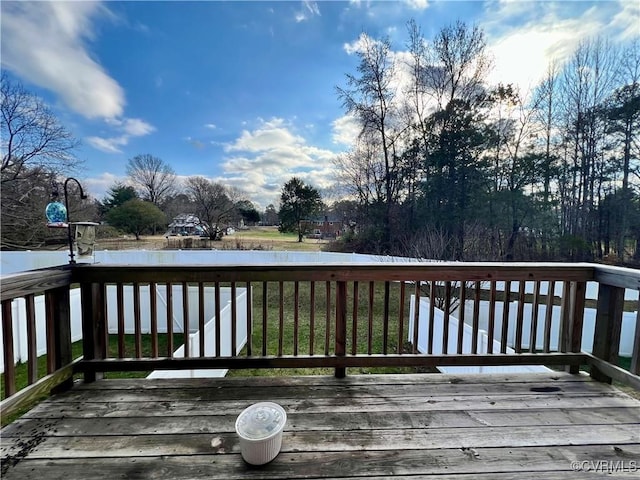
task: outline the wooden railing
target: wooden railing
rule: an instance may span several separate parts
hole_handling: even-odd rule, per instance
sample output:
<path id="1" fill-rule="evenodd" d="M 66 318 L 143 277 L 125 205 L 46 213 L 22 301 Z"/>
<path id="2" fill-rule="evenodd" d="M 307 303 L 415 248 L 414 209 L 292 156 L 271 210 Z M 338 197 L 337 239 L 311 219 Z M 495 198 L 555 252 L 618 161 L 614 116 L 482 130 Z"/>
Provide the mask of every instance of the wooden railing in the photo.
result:
<path id="1" fill-rule="evenodd" d="M 4 385 L 8 403 L 16 392 L 11 305 L 16 298 L 25 298 L 29 351 L 27 363 L 29 388 L 39 390 L 69 386 L 73 373 L 82 373 L 85 381 L 93 381 L 105 372 L 216 368 L 333 368 L 340 378 L 349 367 L 412 367 L 514 365 L 563 365 L 576 374 L 581 364 L 590 365 L 591 376 L 601 381 L 619 380 L 640 389 L 639 367 L 640 327 L 636 324 L 634 348 L 630 372 L 617 367 L 625 288 L 640 289 L 640 271 L 589 264 L 551 264 L 379 263 L 363 265 L 143 266 L 81 265 L 11 275 L 2 278 L 2 328 L 4 343 Z M 48 362 L 45 380 L 36 381 L 33 297 L 38 294 L 45 294 Z M 230 291 L 229 335 L 223 338 L 222 320 L 213 322 L 211 339 L 200 333 L 194 346 L 187 340 L 179 357 L 174 355 L 176 329 L 206 331 L 206 311 L 212 309 L 214 319 L 221 319 L 221 291 Z M 599 282 L 595 338 L 592 355 L 581 351 L 586 284 L 591 281 Z M 69 292 L 73 283 L 81 289 L 83 343 L 83 358 L 73 363 L 71 357 Z M 500 339 L 499 352 L 489 340 L 486 352 L 479 353 L 481 300 L 489 303 L 486 337 Z M 457 313 L 460 323 L 454 338 L 449 338 L 454 303 L 473 304 L 469 312 L 462 309 Z M 143 354 L 142 304 L 148 305 L 148 330 L 149 354 Z M 437 302 L 443 307 L 442 336 L 436 339 L 433 320 Z M 126 351 L 124 321 L 134 324 L 132 351 Z M 426 352 L 418 352 L 420 323 L 428 325 Z M 429 298 L 429 319 L 418 315 L 421 298 Z M 554 305 L 561 310 L 559 330 L 553 329 L 551 311 Z M 246 289 L 248 299 L 242 309 L 235 296 L 240 289 Z M 472 326 L 470 348 L 463 338 L 463 323 Z M 509 304 L 516 302 L 515 326 L 509 324 Z M 247 331 L 247 343 L 240 349 L 238 329 Z M 117 347 L 109 349 L 109 331 L 118 338 Z M 107 307 L 107 291 L 115 291 L 115 302 Z M 539 327 L 538 310 L 544 305 L 547 313 Z M 507 338 L 513 338 L 514 355 L 507 353 Z M 159 350 L 159 338 L 165 337 L 166 349 Z M 525 304 L 531 304 L 531 317 L 525 315 Z"/>
<path id="2" fill-rule="evenodd" d="M 65 389 L 72 385 L 74 363 L 72 357 L 70 326 L 70 304 L 69 299 L 72 271 L 67 266 L 53 269 L 35 270 L 2 277 L 0 292 L 2 319 L 3 357 L 4 371 L 3 375 L 4 399 L 0 407 L 5 417 L 31 399 L 58 389 Z M 14 332 L 13 303 L 18 299 L 23 299 L 26 328 L 27 359 L 26 364 L 27 375 L 26 384 L 30 387 L 22 389 L 16 396 L 18 388 L 14 353 L 17 344 Z M 42 376 L 38 369 L 36 315 L 35 298 L 40 295 L 44 296 L 46 355 L 46 375 Z"/>

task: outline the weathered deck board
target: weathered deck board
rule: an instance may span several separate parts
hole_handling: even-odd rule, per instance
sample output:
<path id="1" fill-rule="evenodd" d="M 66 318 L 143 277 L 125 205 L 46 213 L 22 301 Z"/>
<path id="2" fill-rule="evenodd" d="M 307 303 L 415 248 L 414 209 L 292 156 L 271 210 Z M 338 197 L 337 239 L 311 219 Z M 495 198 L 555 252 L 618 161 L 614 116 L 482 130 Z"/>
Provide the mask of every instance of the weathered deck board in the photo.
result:
<path id="1" fill-rule="evenodd" d="M 309 478 L 428 478 L 449 479 L 597 478 L 611 473 L 594 468 L 602 461 L 628 467 L 626 472 L 615 471 L 616 476 L 634 478 L 640 474 L 640 402 L 610 386 L 592 381 L 582 375 L 555 374 L 525 375 L 400 375 L 329 377 L 287 377 L 174 380 L 105 380 L 78 386 L 43 403 L 3 430 L 1 449 L 4 479 L 142 478 L 160 479 Z M 289 412 L 280 455 L 268 465 L 256 469 L 243 463 L 233 425 L 238 413 L 250 403 L 267 399 L 277 401 Z M 573 471 L 572 461 L 592 462 L 590 471 Z"/>

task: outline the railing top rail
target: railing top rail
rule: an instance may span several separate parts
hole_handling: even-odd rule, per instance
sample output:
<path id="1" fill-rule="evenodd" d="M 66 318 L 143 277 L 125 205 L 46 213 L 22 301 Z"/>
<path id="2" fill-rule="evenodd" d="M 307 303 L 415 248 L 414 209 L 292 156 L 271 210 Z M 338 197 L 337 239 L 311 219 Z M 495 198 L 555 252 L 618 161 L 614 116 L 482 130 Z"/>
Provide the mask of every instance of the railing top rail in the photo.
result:
<path id="1" fill-rule="evenodd" d="M 594 280 L 600 283 L 617 287 L 640 290 L 640 269 L 636 269 L 604 265 L 595 265 Z"/>
<path id="2" fill-rule="evenodd" d="M 98 264 L 75 266 L 73 281 L 114 283 L 119 282 L 179 282 L 254 281 L 410 281 L 418 280 L 463 281 L 531 281 L 544 280 L 567 281 L 589 281 L 594 279 L 594 265 L 583 263 L 509 263 L 415 262 L 399 263 L 374 262 L 363 264 L 337 263 L 312 263 L 248 265 L 244 264 L 230 265 L 103 265 Z"/>
<path id="3" fill-rule="evenodd" d="M 72 278 L 72 269 L 68 266 L 55 267 L 33 270 L 5 275 L 0 278 L 0 297 L 1 301 L 9 300 L 31 294 L 35 294 L 56 288 L 70 285 Z"/>

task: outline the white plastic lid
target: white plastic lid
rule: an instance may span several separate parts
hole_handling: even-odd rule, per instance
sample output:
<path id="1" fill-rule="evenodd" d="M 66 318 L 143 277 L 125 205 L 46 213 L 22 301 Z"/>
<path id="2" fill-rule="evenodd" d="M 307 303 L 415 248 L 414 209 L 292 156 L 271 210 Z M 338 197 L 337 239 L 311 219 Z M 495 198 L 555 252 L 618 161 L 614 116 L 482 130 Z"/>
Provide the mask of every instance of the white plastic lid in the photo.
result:
<path id="1" fill-rule="evenodd" d="M 261 402 L 250 406 L 243 411 L 238 417 L 236 421 L 236 430 L 238 434 L 247 439 L 256 440 L 260 440 L 268 438 L 279 433 L 283 428 L 286 421 L 286 414 L 283 408 L 278 404 L 271 402 Z"/>

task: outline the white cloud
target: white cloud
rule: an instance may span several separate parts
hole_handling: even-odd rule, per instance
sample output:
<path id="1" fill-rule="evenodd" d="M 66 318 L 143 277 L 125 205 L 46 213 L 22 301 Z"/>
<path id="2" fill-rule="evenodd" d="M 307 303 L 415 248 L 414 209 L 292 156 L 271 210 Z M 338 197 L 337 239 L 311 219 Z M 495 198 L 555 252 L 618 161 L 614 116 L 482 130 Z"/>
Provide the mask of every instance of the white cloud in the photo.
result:
<path id="1" fill-rule="evenodd" d="M 335 154 L 328 150 L 309 145 L 305 138 L 295 133 L 293 125 L 278 117 L 267 121 L 261 120 L 257 128 L 250 131 L 245 129 L 234 142 L 225 146 L 225 151 L 230 154 L 222 165 L 224 176 L 219 180 L 237 187 L 246 193 L 252 201 L 263 207 L 277 199 L 282 185 L 295 175 L 317 188 L 326 188 L 333 184 L 333 159 Z"/>
<path id="2" fill-rule="evenodd" d="M 372 38 L 363 32 L 359 35 L 358 39 L 357 39 L 350 43 L 344 43 L 343 48 L 348 55 L 351 55 L 365 50 L 367 44 L 371 42 L 376 42 L 376 40 Z"/>
<path id="3" fill-rule="evenodd" d="M 257 129 L 252 132 L 244 130 L 239 138 L 232 144 L 225 146 L 225 151 L 244 151 L 257 152 L 276 148 L 279 146 L 298 144 L 304 142 L 303 138 L 292 134 L 286 126 L 283 119 L 275 118 L 266 122 L 262 121 L 262 125 Z"/>
<path id="4" fill-rule="evenodd" d="M 312 15 L 321 16 L 321 14 L 317 3 L 313 1 L 307 1 L 305 0 L 303 3 L 304 5 L 307 9 Z"/>
<path id="5" fill-rule="evenodd" d="M 213 130 L 217 128 L 218 127 L 214 124 L 212 123 L 208 123 L 203 126 L 206 128 L 211 129 Z"/>
<path id="6" fill-rule="evenodd" d="M 611 28 L 620 32 L 617 36 L 619 39 L 625 41 L 640 37 L 640 3 L 632 1 L 624 1 L 620 3 L 621 7 L 620 11 L 612 18 L 610 24 Z"/>
<path id="7" fill-rule="evenodd" d="M 322 16 L 317 2 L 304 0 L 302 3 L 302 10 L 295 13 L 295 19 L 297 23 L 307 20 L 315 16 Z"/>
<path id="8" fill-rule="evenodd" d="M 134 118 L 126 118 L 122 119 L 107 119 L 106 123 L 114 129 L 119 134 L 107 138 L 96 136 L 90 136 L 84 139 L 92 146 L 107 153 L 122 153 L 121 147 L 126 146 L 131 138 L 147 135 L 155 131 L 155 127 L 140 119 Z"/>
<path id="9" fill-rule="evenodd" d="M 106 138 L 95 136 L 90 136 L 85 138 L 85 141 L 95 148 L 104 152 L 109 153 L 122 153 L 121 147 L 127 145 L 128 141 L 128 136 L 123 136 Z"/>
<path id="10" fill-rule="evenodd" d="M 1 28 L 2 32 L 2 66 L 28 81 L 55 92 L 68 107 L 87 118 L 114 118 L 123 115 L 125 100 L 123 89 L 94 59 L 85 44 L 94 36 L 92 21 L 98 17 L 107 17 L 112 15 L 102 4 L 94 2 L 2 2 Z"/>
<path id="11" fill-rule="evenodd" d="M 429 6 L 427 0 L 405 0 L 405 2 L 411 9 L 416 10 L 425 10 Z"/>
<path id="12" fill-rule="evenodd" d="M 334 143 L 352 147 L 360 133 L 362 128 L 358 120 L 353 115 L 346 115 L 337 119 L 332 122 L 333 132 L 332 138 Z"/>
<path id="13" fill-rule="evenodd" d="M 492 83 L 515 83 L 525 91 L 534 86 L 544 74 L 550 61 L 554 60 L 561 65 L 569 59 L 581 41 L 598 35 L 620 40 L 626 40 L 639 34 L 640 6 L 633 2 L 604 2 L 576 13 L 576 9 L 580 8 L 580 2 L 567 2 L 563 4 L 540 2 L 525 2 L 503 1 L 489 4 L 485 14 L 486 18 L 480 24 L 488 34 L 489 41 L 488 48 L 495 60 L 490 79 Z"/>
<path id="14" fill-rule="evenodd" d="M 118 182 L 125 183 L 127 177 L 119 177 L 111 173 L 105 172 L 95 177 L 86 178 L 82 180 L 85 193 L 98 200 L 104 199 L 107 195 L 107 193 L 112 186 Z"/>

